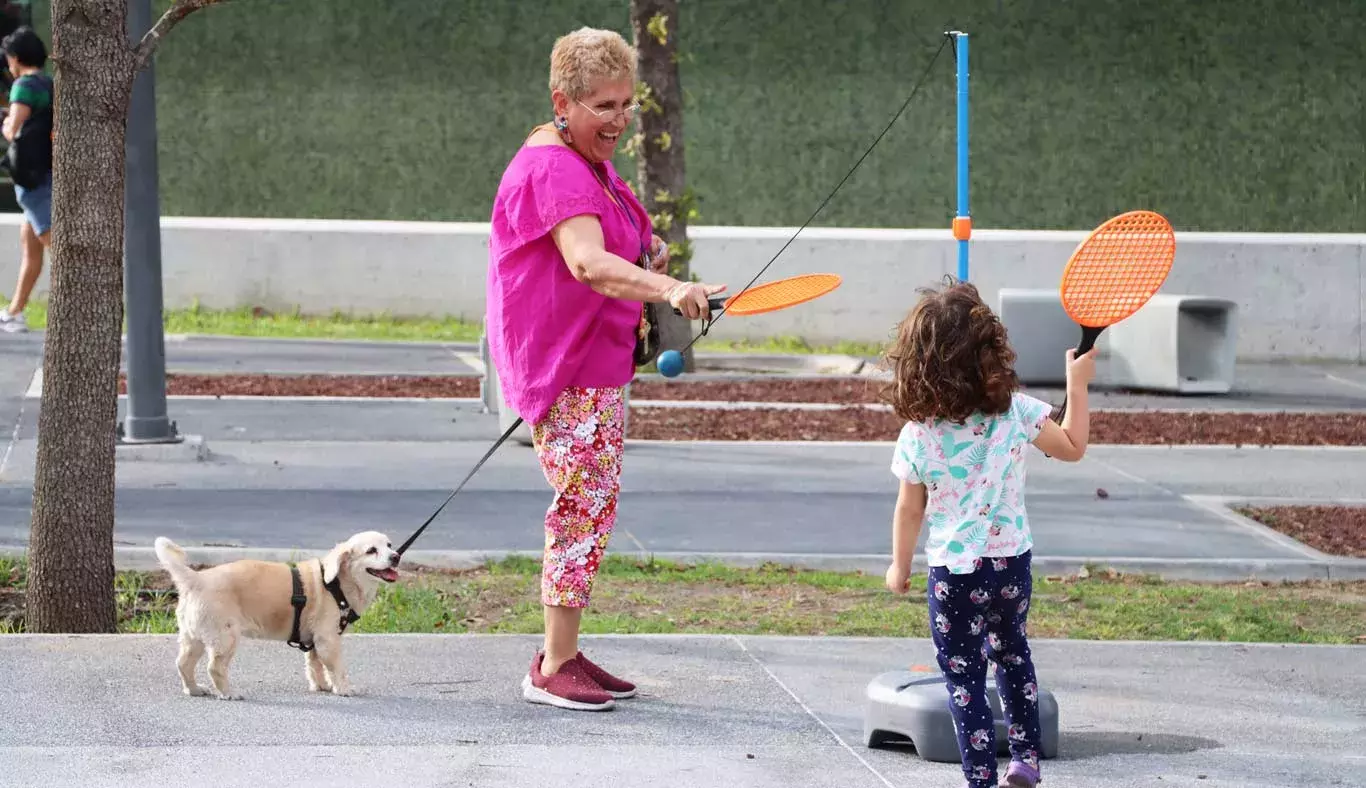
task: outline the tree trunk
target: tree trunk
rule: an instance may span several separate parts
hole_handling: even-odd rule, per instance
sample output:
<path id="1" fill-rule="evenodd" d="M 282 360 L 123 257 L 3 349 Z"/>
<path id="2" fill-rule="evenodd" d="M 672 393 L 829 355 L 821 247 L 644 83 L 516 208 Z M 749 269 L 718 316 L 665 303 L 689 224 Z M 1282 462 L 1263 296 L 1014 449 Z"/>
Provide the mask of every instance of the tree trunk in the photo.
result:
<path id="1" fill-rule="evenodd" d="M 115 437 L 123 312 L 122 268 L 125 132 L 134 60 L 125 26 L 126 0 L 54 0 L 52 10 L 55 75 L 54 172 L 49 321 L 45 340 L 43 387 L 33 499 L 25 625 L 32 632 L 115 632 L 113 545 L 115 486 Z"/>
<path id="2" fill-rule="evenodd" d="M 630 13 L 635 45 L 638 50 L 638 78 L 641 84 L 642 109 L 639 115 L 640 135 L 635 148 L 643 203 L 653 218 L 654 230 L 671 248 L 670 274 L 682 280 L 688 280 L 691 248 L 687 238 L 687 224 L 691 207 L 691 196 L 686 187 L 682 120 L 683 102 L 678 66 L 678 0 L 632 0 Z M 668 349 L 681 349 L 691 341 L 693 329 L 689 321 L 666 308 L 656 311 L 660 321 L 661 347 Z M 693 353 L 690 348 L 685 354 L 685 371 L 694 371 Z"/>

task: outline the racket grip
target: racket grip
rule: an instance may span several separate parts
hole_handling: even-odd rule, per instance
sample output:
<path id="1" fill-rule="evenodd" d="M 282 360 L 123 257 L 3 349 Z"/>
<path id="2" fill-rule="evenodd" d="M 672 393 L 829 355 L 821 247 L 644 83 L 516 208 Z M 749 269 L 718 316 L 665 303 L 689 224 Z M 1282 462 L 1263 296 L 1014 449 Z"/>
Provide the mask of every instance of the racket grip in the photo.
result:
<path id="1" fill-rule="evenodd" d="M 1095 327 L 1083 326 L 1083 334 L 1082 339 L 1076 350 L 1076 356 L 1080 357 L 1090 351 L 1094 346 L 1099 337 L 1104 330 L 1105 326 Z"/>
<path id="2" fill-rule="evenodd" d="M 725 301 L 725 297 L 711 297 L 708 302 L 710 311 L 714 313 L 719 311 L 723 308 Z M 675 308 L 673 310 L 674 314 L 682 316 L 681 310 Z"/>
<path id="3" fill-rule="evenodd" d="M 1083 333 L 1081 341 L 1076 349 L 1075 357 L 1080 357 L 1093 349 L 1095 344 L 1105 327 L 1095 327 L 1083 326 Z M 1067 403 L 1066 390 L 1063 401 L 1059 408 L 1056 418 L 1057 423 L 1061 424 L 1066 413 Z"/>

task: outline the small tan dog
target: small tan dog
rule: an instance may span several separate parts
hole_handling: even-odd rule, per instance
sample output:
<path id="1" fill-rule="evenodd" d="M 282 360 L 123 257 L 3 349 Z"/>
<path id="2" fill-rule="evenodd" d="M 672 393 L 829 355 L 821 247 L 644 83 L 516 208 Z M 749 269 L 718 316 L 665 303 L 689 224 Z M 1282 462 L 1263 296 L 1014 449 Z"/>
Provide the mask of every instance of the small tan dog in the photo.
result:
<path id="1" fill-rule="evenodd" d="M 229 690 L 228 668 L 241 638 L 283 640 L 306 652 L 306 673 L 310 689 L 344 696 L 352 693 L 341 655 L 341 634 L 374 600 L 380 582 L 393 583 L 399 578 L 396 568 L 401 558 L 383 533 L 361 532 L 338 544 L 321 559 L 301 562 L 296 569 L 287 563 L 241 560 L 196 571 L 187 564 L 185 551 L 169 539 L 160 536 L 154 541 L 157 558 L 171 576 L 179 596 L 176 614 L 180 635 L 180 650 L 177 663 L 185 694 L 195 696 L 209 694 L 196 683 L 196 668 L 206 649 L 209 656 L 208 673 L 216 696 L 227 701 L 242 698 Z"/>

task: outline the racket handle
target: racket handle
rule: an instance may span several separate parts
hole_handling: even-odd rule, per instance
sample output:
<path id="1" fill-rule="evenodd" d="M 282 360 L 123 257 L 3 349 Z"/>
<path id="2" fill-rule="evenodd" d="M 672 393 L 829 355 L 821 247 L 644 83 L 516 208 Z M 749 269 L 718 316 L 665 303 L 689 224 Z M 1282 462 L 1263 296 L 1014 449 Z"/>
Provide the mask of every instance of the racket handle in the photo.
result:
<path id="1" fill-rule="evenodd" d="M 1082 340 L 1076 350 L 1076 356 L 1079 357 L 1090 351 L 1094 346 L 1100 335 L 1105 330 L 1105 326 L 1097 327 L 1091 327 L 1083 326 L 1083 333 Z"/>
<path id="2" fill-rule="evenodd" d="M 710 298 L 708 302 L 710 311 L 714 313 L 719 311 L 723 308 L 726 298 L 723 296 Z M 681 310 L 675 308 L 673 310 L 674 314 L 682 316 Z"/>
<path id="3" fill-rule="evenodd" d="M 1082 339 L 1076 350 L 1075 356 L 1079 357 L 1092 350 L 1097 340 L 1105 328 L 1104 326 L 1098 327 L 1083 326 L 1083 334 Z M 1063 420 L 1066 412 L 1067 404 L 1066 390 L 1065 389 L 1063 401 L 1058 411 L 1056 419 L 1060 425 Z"/>

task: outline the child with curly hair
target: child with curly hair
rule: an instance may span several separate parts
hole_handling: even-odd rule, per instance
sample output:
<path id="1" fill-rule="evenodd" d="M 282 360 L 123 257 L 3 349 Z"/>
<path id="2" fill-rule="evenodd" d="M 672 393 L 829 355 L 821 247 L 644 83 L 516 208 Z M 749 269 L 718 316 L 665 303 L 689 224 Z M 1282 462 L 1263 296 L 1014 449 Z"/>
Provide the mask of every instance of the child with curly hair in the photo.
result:
<path id="1" fill-rule="evenodd" d="M 950 281 L 946 288 L 921 290 L 922 298 L 899 326 L 897 340 L 886 356 L 894 377 L 887 394 L 896 413 L 907 421 L 898 437 L 890 470 L 901 482 L 892 525 L 892 561 L 885 578 L 888 589 L 898 594 L 908 593 L 913 553 L 923 524 L 927 523 L 928 604 L 933 642 L 945 681 L 969 788 L 997 786 L 995 724 L 984 693 L 988 661 L 995 663 L 997 684 L 1007 716 L 1011 762 L 998 786 L 1032 788 L 1039 780 L 1038 686 L 1026 635 L 1026 623 L 1032 588 L 1030 562 L 1033 544 L 1024 502 L 1026 445 L 1031 443 L 1056 459 L 1073 462 L 1082 459 L 1088 444 L 1089 420 L 1086 388 L 1094 375 L 1094 349 L 1078 359 L 1070 348 L 1066 353 L 1067 411 L 1061 427 L 1050 419 L 1050 405 L 1020 392 L 1005 328 L 972 284 Z"/>

